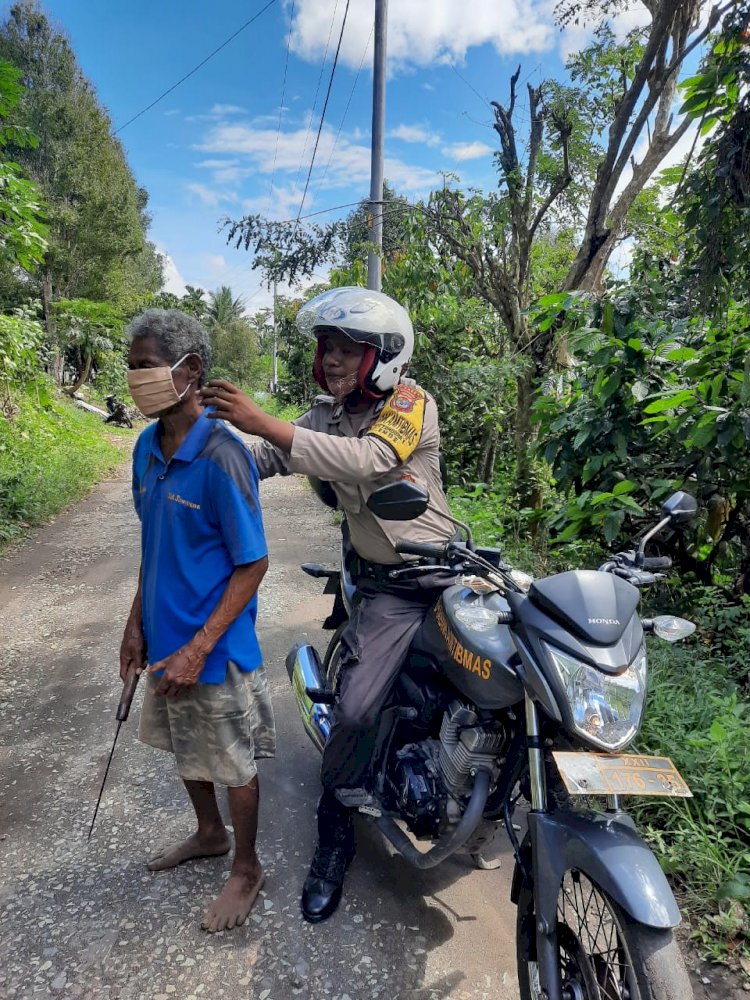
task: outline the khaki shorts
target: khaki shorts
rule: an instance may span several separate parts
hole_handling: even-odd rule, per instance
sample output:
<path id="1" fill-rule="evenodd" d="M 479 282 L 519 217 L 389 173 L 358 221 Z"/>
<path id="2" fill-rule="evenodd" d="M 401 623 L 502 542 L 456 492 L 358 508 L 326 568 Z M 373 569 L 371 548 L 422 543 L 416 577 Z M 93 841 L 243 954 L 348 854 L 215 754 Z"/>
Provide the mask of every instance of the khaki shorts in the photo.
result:
<path id="1" fill-rule="evenodd" d="M 154 694 L 161 679 L 148 674 L 139 727 L 139 739 L 150 746 L 174 753 L 178 773 L 184 780 L 212 782 L 227 786 L 244 786 L 257 775 L 256 759 L 274 757 L 276 741 L 274 716 L 264 666 L 245 674 L 230 660 L 224 684 L 197 684 L 178 699 Z"/>

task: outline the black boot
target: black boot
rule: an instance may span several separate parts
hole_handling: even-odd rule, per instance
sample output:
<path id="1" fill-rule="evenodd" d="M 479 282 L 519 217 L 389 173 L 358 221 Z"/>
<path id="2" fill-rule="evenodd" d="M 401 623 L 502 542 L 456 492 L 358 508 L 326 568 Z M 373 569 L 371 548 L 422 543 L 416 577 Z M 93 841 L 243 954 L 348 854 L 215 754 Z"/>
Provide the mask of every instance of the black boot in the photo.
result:
<path id="1" fill-rule="evenodd" d="M 331 792 L 325 790 L 318 805 L 318 841 L 308 876 L 304 882 L 301 903 L 303 917 L 309 922 L 314 923 L 325 920 L 334 913 L 340 902 L 345 874 L 355 854 L 355 842 L 351 811 L 343 807 Z"/>

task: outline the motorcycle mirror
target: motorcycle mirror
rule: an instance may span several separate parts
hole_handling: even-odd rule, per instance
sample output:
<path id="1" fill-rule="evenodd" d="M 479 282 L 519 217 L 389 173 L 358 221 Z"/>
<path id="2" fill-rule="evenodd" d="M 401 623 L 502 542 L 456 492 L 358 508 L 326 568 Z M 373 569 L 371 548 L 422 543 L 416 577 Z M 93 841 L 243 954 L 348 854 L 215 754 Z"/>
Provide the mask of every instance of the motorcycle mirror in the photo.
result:
<path id="1" fill-rule="evenodd" d="M 383 520 L 405 521 L 414 519 L 426 511 L 429 503 L 429 495 L 427 491 L 419 486 L 406 480 L 402 480 L 383 487 L 373 492 L 367 500 L 367 507 L 374 515 Z"/>
<path id="2" fill-rule="evenodd" d="M 662 615 L 653 619 L 653 632 L 659 637 L 669 642 L 676 642 L 692 634 L 696 628 L 695 624 L 683 618 L 667 615 Z"/>
<path id="3" fill-rule="evenodd" d="M 672 526 L 683 524 L 689 522 L 696 515 L 698 508 L 695 498 L 686 492 L 678 491 L 666 500 L 661 509 L 664 516 L 669 518 Z"/>

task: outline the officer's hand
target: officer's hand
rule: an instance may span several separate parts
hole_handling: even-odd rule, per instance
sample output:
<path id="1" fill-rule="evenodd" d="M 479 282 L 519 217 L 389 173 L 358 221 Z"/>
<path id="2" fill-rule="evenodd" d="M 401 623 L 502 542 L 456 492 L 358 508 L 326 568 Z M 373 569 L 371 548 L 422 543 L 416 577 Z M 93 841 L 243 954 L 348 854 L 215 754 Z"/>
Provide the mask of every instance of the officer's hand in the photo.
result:
<path id="1" fill-rule="evenodd" d="M 151 665 L 148 669 L 149 673 L 164 671 L 155 690 L 156 694 L 171 697 L 177 697 L 189 690 L 196 684 L 204 666 L 207 653 L 189 643 L 166 658 Z"/>
<path id="2" fill-rule="evenodd" d="M 226 380 L 216 379 L 208 382 L 200 391 L 203 405 L 214 407 L 213 411 L 207 414 L 210 418 L 226 420 L 245 433 L 263 436 L 267 415 L 257 404 L 238 388 Z"/>
<path id="3" fill-rule="evenodd" d="M 129 673 L 133 670 L 140 674 L 147 666 L 146 645 L 141 626 L 134 626 L 129 622 L 126 626 L 120 648 L 120 679 L 125 683 Z"/>

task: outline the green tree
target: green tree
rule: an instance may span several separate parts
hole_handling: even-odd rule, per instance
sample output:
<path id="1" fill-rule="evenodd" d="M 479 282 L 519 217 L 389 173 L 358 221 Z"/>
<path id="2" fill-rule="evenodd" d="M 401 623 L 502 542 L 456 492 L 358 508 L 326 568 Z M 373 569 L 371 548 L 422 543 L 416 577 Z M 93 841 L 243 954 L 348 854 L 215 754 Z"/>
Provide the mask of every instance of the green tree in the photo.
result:
<path id="1" fill-rule="evenodd" d="M 533 436 L 531 412 L 535 390 L 554 364 L 556 345 L 554 322 L 540 330 L 529 323 L 529 309 L 538 286 L 532 276 L 537 242 L 552 239 L 560 226 L 578 235 L 570 246 L 561 288 L 601 291 L 607 263 L 615 247 L 627 234 L 628 215 L 640 191 L 691 125 L 688 117 L 674 121 L 673 110 L 682 65 L 732 4 L 713 12 L 707 26 L 701 26 L 700 15 L 707 4 L 704 0 L 648 0 L 651 23 L 618 43 L 606 17 L 617 4 L 583 3 L 587 13 L 598 13 L 599 22 L 593 44 L 569 62 L 570 86 L 551 81 L 527 87 L 529 129 L 518 125 L 520 67 L 512 77 L 507 103 L 492 102 L 498 143 L 499 191 L 488 196 L 464 191 L 448 183 L 418 209 L 427 216 L 431 243 L 438 260 L 463 262 L 473 277 L 473 293 L 494 308 L 520 367 L 516 389 L 515 438 L 517 479 L 527 499 L 534 499 L 528 445 Z M 229 229 L 230 238 L 256 251 L 254 266 L 262 266 L 270 278 L 298 277 L 341 255 L 343 226 L 312 227 L 301 236 L 299 229 L 266 223 L 256 216 L 237 221 Z M 640 160 L 635 159 L 635 149 L 642 149 Z"/>
<path id="2" fill-rule="evenodd" d="M 207 317 L 210 324 L 221 327 L 243 318 L 245 309 L 245 304 L 242 297 L 234 297 L 231 288 L 227 286 L 222 286 L 214 292 L 209 292 L 209 302 L 207 312 Z"/>
<path id="3" fill-rule="evenodd" d="M 47 246 L 42 199 L 36 187 L 23 176 L 20 165 L 4 158 L 0 163 L 0 266 L 6 273 L 20 267 L 29 272 L 34 270 L 43 259 Z M 13 119 L 21 99 L 20 72 L 8 62 L 0 61 L 0 151 L 12 144 L 18 148 L 33 148 L 37 141 L 30 131 L 14 124 Z"/>
<path id="4" fill-rule="evenodd" d="M 750 119 L 750 1 L 741 0 L 727 16 L 699 73 L 683 84 L 683 111 L 697 123 L 701 134 L 708 137 L 693 169 L 687 164 L 677 184 L 676 208 L 682 218 L 686 236 L 686 249 L 682 270 L 684 278 L 695 290 L 702 306 L 720 311 L 741 295 L 750 296 Z"/>
<path id="5" fill-rule="evenodd" d="M 121 347 L 124 322 L 122 314 L 111 304 L 84 299 L 64 300 L 54 303 L 56 326 L 66 359 L 75 372 L 73 382 L 64 389 L 67 394 L 74 395 L 85 383 L 100 360 L 117 346 Z"/>
<path id="6" fill-rule="evenodd" d="M 23 0 L 12 7 L 0 30 L 0 56 L 18 67 L 25 88 L 18 108 L 20 124 L 40 137 L 35 148 L 14 144 L 8 147 L 39 188 L 48 206 L 49 246 L 41 272 L 41 295 L 48 336 L 54 344 L 54 300 L 61 298 L 86 298 L 131 307 L 157 290 L 161 283 L 161 267 L 153 246 L 145 239 L 149 222 L 146 193 L 136 185 L 119 142 L 112 136 L 110 120 L 99 104 L 94 91 L 81 72 L 67 38 L 53 28 L 34 0 Z"/>

